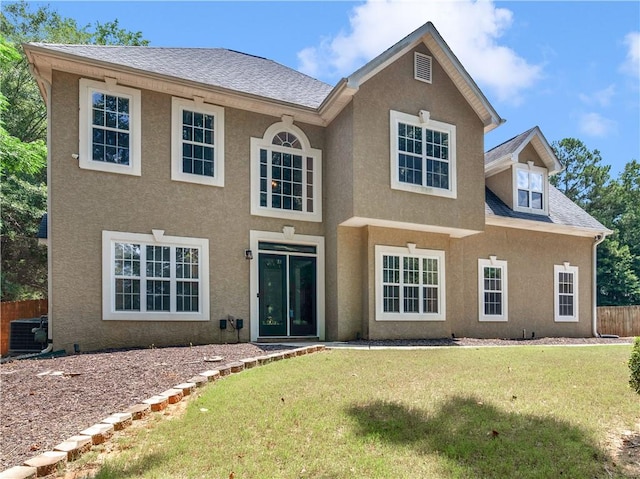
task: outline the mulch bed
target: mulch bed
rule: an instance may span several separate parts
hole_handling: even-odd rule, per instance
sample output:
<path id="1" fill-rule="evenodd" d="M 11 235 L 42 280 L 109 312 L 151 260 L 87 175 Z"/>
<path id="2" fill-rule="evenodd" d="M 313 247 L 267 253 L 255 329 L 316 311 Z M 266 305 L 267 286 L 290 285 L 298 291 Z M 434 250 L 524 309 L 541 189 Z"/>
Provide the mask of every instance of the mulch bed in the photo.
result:
<path id="1" fill-rule="evenodd" d="M 238 360 L 259 356 L 288 348 L 282 345 L 235 344 L 145 349 L 115 350 L 65 356 L 48 359 L 30 359 L 11 361 L 0 365 L 1 400 L 0 417 L 0 471 L 16 466 L 44 451 L 52 450 L 54 446 L 114 413 L 123 411 L 131 406 L 187 380 L 198 373 Z M 604 344 L 631 343 L 633 338 L 606 339 L 602 338 L 546 338 L 523 340 L 482 340 L 466 338 L 454 339 L 397 341 L 355 341 L 349 344 L 361 346 L 466 346 Z M 210 362 L 216 355 L 224 358 L 222 362 Z"/>
<path id="2" fill-rule="evenodd" d="M 52 450 L 54 446 L 114 413 L 119 412 L 185 381 L 201 372 L 238 360 L 264 355 L 287 348 L 281 345 L 258 345 L 242 343 L 237 344 L 118 350 L 79 354 L 46 359 L 27 359 L 8 362 L 0 365 L 1 406 L 0 411 L 0 472 L 13 466 L 21 465 L 25 461 L 45 451 Z M 217 356 L 224 358 L 221 362 L 208 361 Z"/>

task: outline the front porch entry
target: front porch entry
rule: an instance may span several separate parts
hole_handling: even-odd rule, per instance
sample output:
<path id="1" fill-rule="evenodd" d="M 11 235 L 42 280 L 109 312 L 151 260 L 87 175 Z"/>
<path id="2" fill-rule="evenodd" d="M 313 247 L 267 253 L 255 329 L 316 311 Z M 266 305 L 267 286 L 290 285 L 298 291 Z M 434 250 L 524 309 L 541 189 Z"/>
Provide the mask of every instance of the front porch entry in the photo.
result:
<path id="1" fill-rule="evenodd" d="M 323 238 L 292 234 L 289 229 L 286 234 L 251 231 L 251 246 L 257 261 L 254 261 L 251 270 L 251 294 L 252 298 L 251 331 L 252 341 L 299 338 L 311 338 L 324 339 L 324 245 Z"/>

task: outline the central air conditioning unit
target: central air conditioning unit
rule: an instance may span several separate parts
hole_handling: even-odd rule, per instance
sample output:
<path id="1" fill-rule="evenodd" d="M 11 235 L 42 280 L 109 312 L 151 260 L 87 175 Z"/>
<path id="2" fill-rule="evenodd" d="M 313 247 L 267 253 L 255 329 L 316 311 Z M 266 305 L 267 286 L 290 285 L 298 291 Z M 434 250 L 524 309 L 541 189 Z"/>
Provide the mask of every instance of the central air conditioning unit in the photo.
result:
<path id="1" fill-rule="evenodd" d="M 9 353 L 26 353 L 39 352 L 46 348 L 48 328 L 47 316 L 39 318 L 33 318 L 13 320 L 10 324 L 10 336 Z M 44 330 L 37 333 L 33 331 L 41 328 Z"/>

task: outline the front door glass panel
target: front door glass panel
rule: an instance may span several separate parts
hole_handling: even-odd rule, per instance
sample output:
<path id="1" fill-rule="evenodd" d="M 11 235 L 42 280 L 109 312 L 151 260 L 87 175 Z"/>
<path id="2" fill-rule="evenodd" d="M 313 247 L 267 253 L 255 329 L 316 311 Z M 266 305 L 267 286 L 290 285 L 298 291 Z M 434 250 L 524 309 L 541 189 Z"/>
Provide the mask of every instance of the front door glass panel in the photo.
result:
<path id="1" fill-rule="evenodd" d="M 287 318 L 288 314 L 287 301 L 287 278 L 286 274 L 287 268 L 287 257 L 283 255 L 261 253 L 259 256 L 259 336 L 287 336 Z"/>
<path id="2" fill-rule="evenodd" d="M 317 330 L 316 325 L 316 257 L 289 256 L 289 299 L 290 307 L 289 311 L 290 321 L 290 335 L 295 336 L 304 336 L 315 335 Z"/>

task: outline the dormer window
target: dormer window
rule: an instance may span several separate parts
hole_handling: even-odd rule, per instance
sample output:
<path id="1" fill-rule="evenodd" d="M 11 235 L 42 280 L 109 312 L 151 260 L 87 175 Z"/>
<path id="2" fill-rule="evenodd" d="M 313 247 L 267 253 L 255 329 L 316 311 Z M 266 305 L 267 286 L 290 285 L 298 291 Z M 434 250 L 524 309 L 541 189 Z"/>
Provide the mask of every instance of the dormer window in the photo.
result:
<path id="1" fill-rule="evenodd" d="M 514 210 L 520 212 L 538 214 L 548 214 L 548 182 L 547 169 L 535 166 L 530 162 L 527 164 L 520 164 L 514 165 L 513 171 L 514 197 Z"/>

